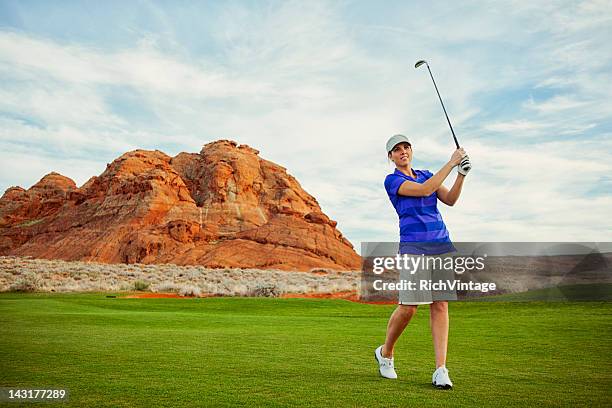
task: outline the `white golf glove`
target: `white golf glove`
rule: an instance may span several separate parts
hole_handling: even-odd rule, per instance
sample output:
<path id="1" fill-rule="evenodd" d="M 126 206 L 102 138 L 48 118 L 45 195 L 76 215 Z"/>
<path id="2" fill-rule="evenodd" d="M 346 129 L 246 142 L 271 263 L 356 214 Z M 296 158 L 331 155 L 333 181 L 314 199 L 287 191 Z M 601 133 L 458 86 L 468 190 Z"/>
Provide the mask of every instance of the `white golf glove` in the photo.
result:
<path id="1" fill-rule="evenodd" d="M 466 176 L 469 171 L 471 170 L 472 166 L 468 156 L 466 155 L 462 160 L 458 166 L 458 173 L 462 174 L 462 175 Z"/>

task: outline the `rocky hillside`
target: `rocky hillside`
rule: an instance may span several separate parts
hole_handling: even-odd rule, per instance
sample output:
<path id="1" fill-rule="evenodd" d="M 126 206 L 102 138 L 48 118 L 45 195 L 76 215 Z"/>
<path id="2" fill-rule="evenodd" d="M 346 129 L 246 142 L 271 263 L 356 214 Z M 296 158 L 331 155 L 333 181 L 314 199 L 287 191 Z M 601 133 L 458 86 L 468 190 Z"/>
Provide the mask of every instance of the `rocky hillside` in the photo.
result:
<path id="1" fill-rule="evenodd" d="M 45 176 L 28 190 L 18 187 L 10 187 L 0 199 L 0 255 L 31 256 L 39 258 L 120 263 L 170 263 L 185 265 L 293 270 L 308 270 L 312 268 L 327 268 L 339 270 L 352 270 L 360 268 L 360 259 L 349 242 L 336 228 L 336 223 L 323 214 L 315 198 L 303 190 L 298 182 L 280 166 L 259 157 L 256 149 L 230 141 L 222 140 L 205 145 L 200 153 L 181 153 L 173 158 L 160 151 L 138 150 L 126 153 L 108 165 L 103 173 L 90 179 L 80 188 L 71 179 L 53 172 Z"/>

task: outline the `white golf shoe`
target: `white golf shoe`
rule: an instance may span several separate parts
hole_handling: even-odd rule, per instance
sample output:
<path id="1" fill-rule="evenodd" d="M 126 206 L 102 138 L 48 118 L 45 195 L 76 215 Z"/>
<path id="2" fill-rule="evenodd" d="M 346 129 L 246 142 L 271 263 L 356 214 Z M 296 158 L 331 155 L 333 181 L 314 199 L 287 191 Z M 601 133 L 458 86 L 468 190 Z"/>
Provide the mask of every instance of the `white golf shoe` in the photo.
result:
<path id="1" fill-rule="evenodd" d="M 432 385 L 440 389 L 451 389 L 453 385 L 449 377 L 448 369 L 444 366 L 440 366 L 433 374 L 432 379 Z"/>
<path id="2" fill-rule="evenodd" d="M 375 357 L 379 365 L 379 371 L 381 376 L 385 378 L 392 379 L 397 379 L 397 375 L 394 369 L 394 362 L 393 358 L 385 358 L 382 354 L 382 347 L 384 346 L 379 346 L 375 351 Z"/>

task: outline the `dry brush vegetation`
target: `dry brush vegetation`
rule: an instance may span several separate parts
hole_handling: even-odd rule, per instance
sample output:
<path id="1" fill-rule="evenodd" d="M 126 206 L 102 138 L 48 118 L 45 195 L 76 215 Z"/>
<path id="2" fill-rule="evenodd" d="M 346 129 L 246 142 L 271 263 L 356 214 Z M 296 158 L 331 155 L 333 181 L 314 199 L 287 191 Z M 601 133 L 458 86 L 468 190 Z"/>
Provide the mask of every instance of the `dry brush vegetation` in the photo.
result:
<path id="1" fill-rule="evenodd" d="M 309 272 L 292 272 L 273 270 L 245 269 L 212 269 L 199 266 L 179 266 L 172 264 L 147 265 L 143 264 L 109 264 L 82 262 L 69 262 L 58 260 L 35 259 L 27 257 L 1 256 L 0 261 L 0 291 L 47 292 L 121 292 L 138 290 L 162 293 L 176 293 L 182 296 L 255 296 L 274 297 L 289 293 L 302 293 L 307 294 L 349 292 L 359 291 L 360 275 L 356 272 L 340 272 L 323 269 L 316 269 Z"/>

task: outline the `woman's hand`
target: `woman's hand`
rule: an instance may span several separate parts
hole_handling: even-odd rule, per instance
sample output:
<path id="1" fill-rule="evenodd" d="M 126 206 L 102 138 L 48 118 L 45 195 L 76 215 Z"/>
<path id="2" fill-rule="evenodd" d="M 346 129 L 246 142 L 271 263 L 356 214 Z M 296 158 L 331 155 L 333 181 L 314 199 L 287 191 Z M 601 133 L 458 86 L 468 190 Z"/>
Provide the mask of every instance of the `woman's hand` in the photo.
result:
<path id="1" fill-rule="evenodd" d="M 469 171 L 471 170 L 472 166 L 469 157 L 466 155 L 462 160 L 458 166 L 458 173 L 464 176 L 466 176 Z"/>
<path id="2" fill-rule="evenodd" d="M 455 150 L 450 159 L 449 162 L 453 167 L 458 165 L 459 164 L 460 164 L 462 158 L 466 156 L 466 153 L 463 148 L 459 148 Z"/>

